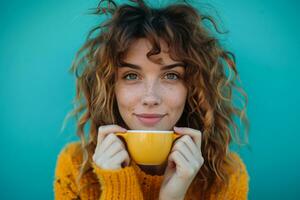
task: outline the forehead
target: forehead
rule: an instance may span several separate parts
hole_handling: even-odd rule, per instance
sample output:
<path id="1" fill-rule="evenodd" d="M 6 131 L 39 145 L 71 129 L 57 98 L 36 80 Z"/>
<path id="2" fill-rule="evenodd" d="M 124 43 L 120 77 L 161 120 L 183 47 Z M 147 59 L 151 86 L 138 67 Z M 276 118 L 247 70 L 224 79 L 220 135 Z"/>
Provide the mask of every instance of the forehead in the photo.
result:
<path id="1" fill-rule="evenodd" d="M 126 53 L 124 55 L 123 59 L 126 61 L 134 61 L 147 59 L 148 61 L 147 53 L 151 51 L 152 47 L 152 45 L 148 40 L 144 38 L 140 38 L 140 39 L 135 40 L 130 46 Z M 160 40 L 160 45 L 161 51 L 159 54 L 151 55 L 151 60 L 158 62 L 161 64 L 165 64 L 166 63 L 171 62 L 174 60 L 170 57 L 169 52 L 168 45 L 162 40 Z"/>

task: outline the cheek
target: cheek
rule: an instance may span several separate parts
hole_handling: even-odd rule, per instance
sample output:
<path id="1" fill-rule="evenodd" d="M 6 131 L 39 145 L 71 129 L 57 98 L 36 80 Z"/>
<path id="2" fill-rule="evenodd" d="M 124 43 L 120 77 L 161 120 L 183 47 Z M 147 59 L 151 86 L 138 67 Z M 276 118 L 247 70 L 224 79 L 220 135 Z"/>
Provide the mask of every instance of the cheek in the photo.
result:
<path id="1" fill-rule="evenodd" d="M 130 109 L 135 105 L 137 105 L 137 102 L 139 98 L 138 94 L 140 94 L 139 88 L 133 87 L 127 88 L 129 87 L 121 86 L 117 86 L 115 90 L 117 102 L 118 102 L 119 109 L 122 110 L 123 108 L 126 109 Z"/>
<path id="2" fill-rule="evenodd" d="M 172 86 L 164 89 L 163 93 L 166 105 L 175 109 L 175 108 L 179 109 L 184 108 L 185 103 L 187 94 L 187 89 L 183 86 Z"/>

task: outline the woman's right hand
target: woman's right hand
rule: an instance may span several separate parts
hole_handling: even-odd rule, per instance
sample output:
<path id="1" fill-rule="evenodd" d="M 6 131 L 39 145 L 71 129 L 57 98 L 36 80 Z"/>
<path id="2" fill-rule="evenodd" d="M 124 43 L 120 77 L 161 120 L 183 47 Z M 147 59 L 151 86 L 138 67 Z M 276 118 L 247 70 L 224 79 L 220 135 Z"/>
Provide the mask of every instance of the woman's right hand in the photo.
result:
<path id="1" fill-rule="evenodd" d="M 105 126 L 100 126 L 98 129 L 98 135 L 97 144 L 93 157 L 92 157 L 95 164 L 99 167 L 103 169 L 117 169 L 121 168 L 123 163 L 127 166 L 130 164 L 130 158 L 128 153 L 126 150 L 125 146 L 121 140 L 113 133 L 118 132 L 126 132 L 127 130 L 117 125 L 103 125 Z"/>

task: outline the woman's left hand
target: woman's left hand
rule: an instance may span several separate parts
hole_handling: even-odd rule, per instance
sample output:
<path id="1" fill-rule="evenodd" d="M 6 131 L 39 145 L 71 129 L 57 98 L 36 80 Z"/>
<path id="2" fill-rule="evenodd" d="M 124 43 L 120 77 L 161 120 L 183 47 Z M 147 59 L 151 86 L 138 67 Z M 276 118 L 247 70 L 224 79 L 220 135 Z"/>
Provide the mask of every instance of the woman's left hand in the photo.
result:
<path id="1" fill-rule="evenodd" d="M 161 200 L 173 199 L 174 200 L 184 199 L 186 193 L 190 185 L 204 162 L 201 151 L 201 132 L 197 130 L 189 128 L 178 128 L 174 127 L 174 131 L 182 136 L 175 143 L 168 158 L 168 164 L 166 168 L 163 181 L 160 189 L 159 198 Z"/>

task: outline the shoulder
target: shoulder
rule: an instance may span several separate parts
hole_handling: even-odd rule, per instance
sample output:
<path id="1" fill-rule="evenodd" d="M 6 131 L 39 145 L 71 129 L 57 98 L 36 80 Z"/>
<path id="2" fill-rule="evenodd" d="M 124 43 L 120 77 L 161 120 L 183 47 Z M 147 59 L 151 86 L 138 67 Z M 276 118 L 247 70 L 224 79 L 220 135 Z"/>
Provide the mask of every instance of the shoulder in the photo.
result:
<path id="1" fill-rule="evenodd" d="M 79 141 L 74 141 L 76 142 L 71 142 L 65 145 L 60 152 L 58 156 L 58 158 L 63 157 L 70 157 L 68 158 L 76 157 L 80 156 L 81 153 L 82 155 L 81 144 Z"/>
<path id="2" fill-rule="evenodd" d="M 248 174 L 245 163 L 244 162 L 240 156 L 235 152 L 230 152 L 228 157 L 231 162 L 232 163 L 231 168 L 232 175 L 247 175 L 248 177 Z"/>
<path id="3" fill-rule="evenodd" d="M 80 164 L 82 159 L 82 156 L 81 143 L 77 141 L 78 142 L 71 142 L 65 145 L 60 152 L 57 158 L 56 167 L 56 174 L 59 173 L 65 173 L 63 172 L 68 171 L 76 164 Z"/>
<path id="4" fill-rule="evenodd" d="M 229 196 L 239 196 L 241 200 L 242 199 L 247 199 L 247 195 L 249 190 L 249 177 L 246 166 L 244 162 L 240 156 L 235 152 L 230 152 L 229 154 L 229 158 L 232 162 L 229 179 L 228 185 L 227 192 Z"/>

